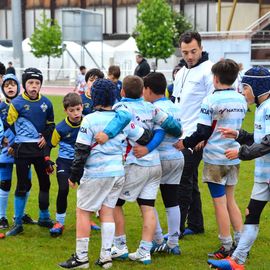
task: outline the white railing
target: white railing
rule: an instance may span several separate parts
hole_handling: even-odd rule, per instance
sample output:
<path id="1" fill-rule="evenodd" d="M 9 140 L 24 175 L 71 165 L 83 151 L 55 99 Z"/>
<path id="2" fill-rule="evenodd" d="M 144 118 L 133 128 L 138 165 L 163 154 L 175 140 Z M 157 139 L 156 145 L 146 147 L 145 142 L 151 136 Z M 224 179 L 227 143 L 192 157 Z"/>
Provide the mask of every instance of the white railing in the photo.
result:
<path id="1" fill-rule="evenodd" d="M 270 12 L 268 12 L 265 14 L 257 20 L 255 21 L 249 26 L 244 30 L 249 31 L 255 32 L 254 31 L 258 30 L 258 27 L 261 27 L 262 23 L 267 22 L 268 19 L 269 21 L 270 17 Z M 264 26 L 265 28 L 265 25 Z"/>

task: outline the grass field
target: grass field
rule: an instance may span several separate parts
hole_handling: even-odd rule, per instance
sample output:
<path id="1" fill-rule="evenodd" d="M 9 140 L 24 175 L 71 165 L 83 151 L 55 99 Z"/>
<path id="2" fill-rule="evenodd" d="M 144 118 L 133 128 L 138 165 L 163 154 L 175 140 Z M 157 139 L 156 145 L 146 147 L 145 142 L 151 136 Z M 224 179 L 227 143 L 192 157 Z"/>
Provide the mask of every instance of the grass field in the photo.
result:
<path id="1" fill-rule="evenodd" d="M 0 240 L 0 270 L 50 270 L 57 269 L 57 263 L 65 260 L 75 251 L 75 220 L 76 192 L 71 190 L 69 196 L 69 202 L 65 230 L 63 236 L 56 238 L 51 238 L 47 229 L 34 225 L 24 225 L 24 233 L 18 236 Z M 114 263 L 113 269 L 183 269 L 196 270 L 207 269 L 207 253 L 213 251 L 219 247 L 219 243 L 217 237 L 217 228 L 214 216 L 212 202 L 206 186 L 200 183 L 200 188 L 202 196 L 204 218 L 205 222 L 205 233 L 197 236 L 189 236 L 180 241 L 182 252 L 181 256 L 177 256 L 162 255 L 158 254 L 153 256 L 153 262 L 150 266 L 145 266 L 127 261 Z M 270 260 L 268 253 L 270 247 L 269 206 L 267 205 L 261 217 L 261 229 L 257 240 L 250 254 L 250 258 L 246 265 L 246 269 L 251 270 L 266 270 L 270 269 Z M 236 197 L 243 214 L 248 203 L 253 183 L 253 176 L 254 162 L 243 162 L 241 165 L 240 176 L 240 180 L 236 190 Z M 125 207 L 128 243 L 130 251 L 135 251 L 140 240 L 141 230 L 141 219 L 137 204 L 127 204 Z M 38 218 L 38 198 L 37 193 L 38 185 L 35 173 L 33 171 L 33 185 L 27 206 L 26 212 L 36 219 Z M 99 255 L 100 243 L 100 232 L 93 231 L 91 239 L 89 251 L 90 265 L 90 269 L 99 269 L 93 264 Z M 51 178 L 50 206 L 50 210 L 53 220 L 55 217 L 57 186 L 55 173 Z M 61 101 L 63 97 L 51 97 L 55 110 L 56 123 L 63 119 L 64 115 Z M 161 218 L 161 224 L 165 232 L 167 231 L 165 213 L 160 196 L 157 202 L 157 208 Z M 16 181 L 14 176 L 12 191 L 9 201 L 8 218 L 11 224 L 13 212 L 13 197 Z M 248 112 L 244 125 L 244 128 L 251 131 L 253 127 L 253 122 L 254 108 L 252 108 L 252 112 Z M 52 156 L 53 161 L 56 158 L 57 150 L 54 150 Z"/>

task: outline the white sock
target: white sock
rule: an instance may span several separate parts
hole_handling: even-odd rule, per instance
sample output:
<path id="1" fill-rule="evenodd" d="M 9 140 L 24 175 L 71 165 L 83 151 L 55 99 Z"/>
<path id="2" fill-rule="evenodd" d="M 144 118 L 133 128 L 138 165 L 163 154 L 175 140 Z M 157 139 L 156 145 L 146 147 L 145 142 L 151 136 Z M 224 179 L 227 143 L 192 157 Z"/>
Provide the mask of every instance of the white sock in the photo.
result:
<path id="1" fill-rule="evenodd" d="M 119 249 L 124 249 L 122 248 L 126 247 L 126 241 L 127 243 L 126 239 L 126 235 L 121 235 L 119 236 L 115 236 L 113 242 L 114 246 L 115 246 Z"/>
<path id="2" fill-rule="evenodd" d="M 85 237 L 87 238 L 77 238 L 76 241 L 76 254 L 77 256 L 80 261 L 87 261 L 88 259 L 88 251 L 89 237 Z"/>
<path id="3" fill-rule="evenodd" d="M 176 206 L 172 207 L 166 208 L 167 221 L 168 225 L 168 245 L 172 248 L 178 245 L 179 238 L 180 232 L 180 210 L 179 206 Z"/>
<path id="4" fill-rule="evenodd" d="M 221 242 L 221 243 L 225 249 L 226 251 L 231 249 L 232 247 L 233 241 L 231 236 L 225 237 L 219 235 L 219 239 Z"/>
<path id="5" fill-rule="evenodd" d="M 102 243 L 100 255 L 100 258 L 104 258 L 111 257 L 111 248 L 113 243 L 115 231 L 115 223 L 113 222 L 104 222 L 102 223 L 101 224 L 101 231 Z"/>

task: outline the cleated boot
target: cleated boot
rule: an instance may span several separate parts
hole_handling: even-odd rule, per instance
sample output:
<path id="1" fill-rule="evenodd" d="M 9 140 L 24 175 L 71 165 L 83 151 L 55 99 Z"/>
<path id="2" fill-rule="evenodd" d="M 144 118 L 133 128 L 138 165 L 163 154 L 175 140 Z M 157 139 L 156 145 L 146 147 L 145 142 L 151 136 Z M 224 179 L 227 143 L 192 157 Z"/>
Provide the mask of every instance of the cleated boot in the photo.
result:
<path id="1" fill-rule="evenodd" d="M 54 225 L 53 221 L 49 218 L 45 219 L 43 219 L 39 218 L 38 221 L 38 225 L 42 227 L 52 228 Z"/>
<path id="2" fill-rule="evenodd" d="M 6 236 L 15 236 L 23 232 L 23 226 L 18 224 L 14 224 L 11 228 L 6 234 Z"/>
<path id="3" fill-rule="evenodd" d="M 57 237 L 61 235 L 62 235 L 64 229 L 64 225 L 60 224 L 62 223 L 56 222 L 53 227 L 48 231 L 50 231 L 50 235 L 53 237 Z"/>
<path id="4" fill-rule="evenodd" d="M 151 255 L 150 253 L 142 254 L 140 251 L 140 249 L 137 249 L 137 251 L 133 253 L 131 253 L 128 255 L 129 259 L 133 261 L 137 261 L 142 263 L 146 265 L 151 264 Z"/>
<path id="5" fill-rule="evenodd" d="M 212 268 L 220 270 L 243 270 L 245 269 L 244 265 L 240 264 L 239 264 L 234 260 L 230 257 L 225 258 L 227 259 L 218 260 L 210 259 L 206 262 L 209 264 L 210 268 Z"/>
<path id="6" fill-rule="evenodd" d="M 66 261 L 58 264 L 61 268 L 70 269 L 76 269 L 80 268 L 84 269 L 89 268 L 89 263 L 88 259 L 84 261 L 80 261 L 77 256 L 76 254 L 72 254 L 70 258 Z"/>
<path id="7" fill-rule="evenodd" d="M 171 248 L 167 245 L 169 244 L 166 244 L 164 251 L 168 253 L 168 254 L 177 255 L 181 255 L 181 251 L 179 245 L 174 246 L 176 247 Z"/>
<path id="8" fill-rule="evenodd" d="M 116 246 L 112 246 L 111 253 L 111 258 L 113 259 L 117 259 L 124 260 L 128 258 L 128 253 L 129 255 L 128 248 L 125 244 L 122 249 L 117 248 Z"/>
<path id="9" fill-rule="evenodd" d="M 108 269 L 112 267 L 112 259 L 110 258 L 99 258 L 95 263 L 95 265 L 97 265 L 105 269 Z"/>
<path id="10" fill-rule="evenodd" d="M 9 226 L 8 220 L 4 217 L 3 216 L 0 220 L 0 229 L 7 229 Z"/>
<path id="11" fill-rule="evenodd" d="M 90 222 L 91 230 L 94 230 L 99 231 L 101 229 L 100 226 L 99 226 L 94 222 L 92 221 Z"/>
<path id="12" fill-rule="evenodd" d="M 225 250 L 225 249 L 222 245 L 218 250 L 212 253 L 208 253 L 208 257 L 209 257 L 217 259 L 223 259 L 231 255 L 232 253 L 231 249 L 229 250 Z"/>
<path id="13" fill-rule="evenodd" d="M 25 213 L 22 217 L 22 220 L 23 224 L 37 224 L 37 221 L 32 219 L 30 215 L 26 214 Z"/>

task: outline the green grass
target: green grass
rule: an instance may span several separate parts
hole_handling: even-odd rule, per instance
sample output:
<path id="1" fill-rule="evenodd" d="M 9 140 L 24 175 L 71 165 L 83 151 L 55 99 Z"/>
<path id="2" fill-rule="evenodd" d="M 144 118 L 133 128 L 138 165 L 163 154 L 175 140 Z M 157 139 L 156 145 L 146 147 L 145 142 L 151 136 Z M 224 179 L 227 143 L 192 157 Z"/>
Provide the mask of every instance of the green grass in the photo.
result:
<path id="1" fill-rule="evenodd" d="M 40 270 L 50 270 L 57 269 L 57 263 L 66 259 L 75 251 L 75 220 L 76 194 L 74 190 L 70 190 L 66 224 L 65 230 L 63 236 L 58 238 L 51 238 L 47 229 L 34 225 L 24 225 L 24 233 L 16 237 L 11 237 L 0 241 L 0 270 L 27 270 L 31 269 Z M 142 269 L 146 268 L 151 269 L 186 269 L 193 270 L 207 269 L 207 253 L 214 250 L 220 245 L 217 236 L 217 230 L 212 203 L 207 187 L 200 182 L 200 188 L 202 196 L 204 218 L 206 232 L 202 235 L 187 237 L 180 241 L 180 245 L 182 250 L 182 255 L 178 257 L 163 255 L 153 255 L 153 264 L 148 267 L 127 261 L 114 263 L 113 269 Z M 247 265 L 248 270 L 265 270 L 270 268 L 270 260 L 267 255 L 269 250 L 270 244 L 269 221 L 270 217 L 269 206 L 267 205 L 261 217 L 261 228 L 258 239 L 252 249 Z M 241 165 L 240 176 L 240 180 L 236 190 L 236 197 L 243 215 L 246 207 L 248 203 L 253 183 L 253 176 L 254 162 L 243 162 Z M 127 204 L 125 207 L 128 244 L 130 250 L 134 252 L 140 240 L 141 230 L 141 217 L 138 208 L 136 204 Z M 33 218 L 38 218 L 38 200 L 37 195 L 38 185 L 35 173 L 33 171 L 33 185 L 27 206 L 27 211 Z M 100 241 L 100 233 L 94 231 L 91 238 L 89 251 L 90 263 L 90 269 L 95 269 L 94 262 L 99 257 Z M 55 216 L 55 211 L 57 188 L 57 183 L 55 174 L 51 178 L 50 209 L 53 219 Z M 56 123 L 63 119 L 64 115 L 62 107 L 62 97 L 51 97 L 55 110 Z M 157 208 L 159 212 L 162 226 L 166 233 L 166 218 L 160 195 L 157 202 Z M 253 124 L 254 107 L 251 112 L 248 113 L 243 127 L 251 132 Z M 14 179 L 9 203 L 8 218 L 11 223 L 13 212 L 13 195 L 16 182 L 14 174 Z M 54 149 L 51 159 L 55 160 L 58 151 Z"/>

